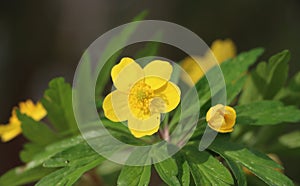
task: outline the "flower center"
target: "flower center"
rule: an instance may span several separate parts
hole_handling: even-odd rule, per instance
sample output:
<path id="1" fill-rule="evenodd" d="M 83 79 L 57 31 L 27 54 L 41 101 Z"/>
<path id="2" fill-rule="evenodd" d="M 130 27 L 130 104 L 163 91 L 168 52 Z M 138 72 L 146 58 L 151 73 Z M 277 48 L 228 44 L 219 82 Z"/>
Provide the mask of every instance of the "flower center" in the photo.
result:
<path id="1" fill-rule="evenodd" d="M 151 113 L 150 110 L 150 105 L 151 101 L 154 97 L 154 90 L 142 80 L 140 81 L 138 81 L 131 89 L 129 93 L 129 107 L 131 111 L 134 116 L 140 119 L 145 119 L 149 118 Z"/>

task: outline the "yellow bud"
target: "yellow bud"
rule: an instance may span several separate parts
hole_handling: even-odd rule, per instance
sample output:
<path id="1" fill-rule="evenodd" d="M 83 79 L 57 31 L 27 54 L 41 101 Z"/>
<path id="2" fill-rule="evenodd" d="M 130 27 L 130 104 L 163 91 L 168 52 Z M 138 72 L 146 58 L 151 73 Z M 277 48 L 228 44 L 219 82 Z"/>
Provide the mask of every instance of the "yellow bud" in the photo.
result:
<path id="1" fill-rule="evenodd" d="M 210 108 L 206 115 L 206 120 L 210 128 L 216 131 L 221 133 L 225 133 L 232 132 L 235 124 L 236 118 L 236 114 L 235 110 L 231 107 L 229 106 L 225 106 L 221 104 L 218 104 Z"/>

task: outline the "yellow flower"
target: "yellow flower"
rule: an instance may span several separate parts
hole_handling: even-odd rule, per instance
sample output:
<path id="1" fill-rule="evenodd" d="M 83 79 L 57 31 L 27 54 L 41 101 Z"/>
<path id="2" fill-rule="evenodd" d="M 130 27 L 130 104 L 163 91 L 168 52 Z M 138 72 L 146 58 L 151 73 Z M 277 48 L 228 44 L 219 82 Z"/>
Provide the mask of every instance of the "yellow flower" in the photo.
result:
<path id="1" fill-rule="evenodd" d="M 12 115 L 9 120 L 9 123 L 4 125 L 0 125 L 0 136 L 3 142 L 5 142 L 9 141 L 14 138 L 22 132 L 21 127 L 21 123 L 17 117 L 16 112 L 16 108 L 14 108 L 12 112 Z M 47 113 L 46 111 L 40 102 L 39 101 L 36 105 L 30 100 L 28 100 L 24 102 L 20 102 L 19 105 L 20 112 L 23 114 L 25 114 L 37 121 L 38 121 L 45 117 Z"/>
<path id="2" fill-rule="evenodd" d="M 128 121 L 128 128 L 135 137 L 139 138 L 148 135 L 152 135 L 158 131 L 160 123 L 160 114 L 169 112 L 177 107 L 180 101 L 180 89 L 173 83 L 169 81 L 173 69 L 171 64 L 167 62 L 159 60 L 155 60 L 146 65 L 143 69 L 131 58 L 123 58 L 120 63 L 114 66 L 111 72 L 111 76 L 116 89 L 104 98 L 103 105 L 104 114 L 107 118 L 115 122 Z"/>
<path id="3" fill-rule="evenodd" d="M 226 39 L 224 40 L 216 40 L 212 43 L 211 48 L 212 52 L 219 63 L 221 63 L 228 59 L 232 58 L 236 56 L 236 47 L 232 40 L 230 39 Z"/>
<path id="4" fill-rule="evenodd" d="M 192 86 L 205 74 L 199 66 L 196 61 L 201 61 L 206 62 L 204 63 L 208 65 L 208 69 L 209 69 L 214 66 L 212 65 L 215 57 L 219 64 L 220 64 L 226 60 L 232 58 L 236 56 L 236 49 L 235 45 L 232 40 L 228 39 L 224 39 L 226 40 L 217 40 L 212 43 L 211 49 L 213 56 L 212 56 L 210 52 L 208 52 L 202 57 L 194 56 L 195 60 L 193 58 L 189 57 L 186 58 L 182 61 L 181 66 L 187 73 L 189 76 L 189 78 L 186 74 L 182 74 L 182 80 L 191 86 Z M 190 80 L 191 77 L 192 83 Z"/>
<path id="5" fill-rule="evenodd" d="M 229 106 L 225 106 L 221 104 L 218 104 L 210 108 L 206 115 L 206 120 L 210 128 L 211 128 L 216 131 L 221 133 L 225 133 L 232 132 L 235 124 L 236 118 L 236 114 L 235 110 L 231 107 Z"/>

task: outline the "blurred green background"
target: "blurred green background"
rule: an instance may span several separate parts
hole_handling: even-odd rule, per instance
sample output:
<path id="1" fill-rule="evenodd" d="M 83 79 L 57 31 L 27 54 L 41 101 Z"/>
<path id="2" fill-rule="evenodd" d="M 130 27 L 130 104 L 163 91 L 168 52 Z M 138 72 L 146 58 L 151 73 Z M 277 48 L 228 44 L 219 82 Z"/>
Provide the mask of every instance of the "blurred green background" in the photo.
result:
<path id="1" fill-rule="evenodd" d="M 149 12 L 147 18 L 174 22 L 191 30 L 197 34 L 209 45 L 214 40 L 219 38 L 223 39 L 230 38 L 236 43 L 239 52 L 261 46 L 267 50 L 262 58 L 266 59 L 271 55 L 285 49 L 289 49 L 293 55 L 290 64 L 290 76 L 300 69 L 300 53 L 298 45 L 300 44 L 300 0 L 251 0 L 242 1 L 238 0 L 224 1 L 183 1 L 175 0 L 155 1 L 89 0 L 83 1 L 77 0 L 25 1 L 10 0 L 12 1 L 0 1 L 0 119 L 0 123 L 6 123 L 11 113 L 11 108 L 27 98 L 31 98 L 36 101 L 43 95 L 43 91 L 53 77 L 63 76 L 71 83 L 73 75 L 83 51 L 98 37 L 105 32 L 115 27 L 128 22 L 135 16 L 146 8 Z M 24 138 L 20 136 L 12 141 L 4 144 L 0 142 L 0 175 L 9 169 L 19 164 L 18 152 L 21 150 Z M 300 162 L 297 157 L 281 157 L 286 169 L 286 173 L 295 180 L 300 180 L 296 177 L 300 171 L 298 166 Z"/>

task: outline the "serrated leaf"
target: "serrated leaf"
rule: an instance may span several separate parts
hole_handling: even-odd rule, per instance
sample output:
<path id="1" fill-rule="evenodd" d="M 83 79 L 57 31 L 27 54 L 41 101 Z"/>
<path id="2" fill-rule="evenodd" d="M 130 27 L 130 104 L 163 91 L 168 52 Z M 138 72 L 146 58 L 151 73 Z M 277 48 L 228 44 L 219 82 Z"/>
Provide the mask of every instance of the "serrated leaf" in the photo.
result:
<path id="1" fill-rule="evenodd" d="M 230 185 L 234 184 L 234 181 L 229 171 L 215 158 L 207 152 L 205 151 L 199 151 L 195 148 L 189 147 L 185 149 L 186 153 L 186 158 L 190 167 L 191 167 L 191 173 L 193 176 L 196 185 Z"/>
<path id="2" fill-rule="evenodd" d="M 240 104 L 244 104 L 249 103 L 255 101 L 262 100 L 266 99 L 267 100 L 273 99 L 276 94 L 278 93 L 285 83 L 288 75 L 288 62 L 290 58 L 290 52 L 285 50 L 275 55 L 270 58 L 268 63 L 264 62 L 259 63 L 255 70 L 251 74 L 246 82 L 244 90 L 239 102 Z"/>
<path id="3" fill-rule="evenodd" d="M 218 137 L 209 148 L 211 150 L 221 155 L 224 159 L 228 159 L 244 166 L 247 168 L 258 177 L 262 180 L 269 185 L 293 185 L 292 181 L 282 173 L 278 172 L 278 169 L 282 169 L 281 165 L 278 164 L 265 155 L 256 151 L 251 151 L 244 147 L 238 144 L 230 142 L 228 138 Z"/>
<path id="4" fill-rule="evenodd" d="M 246 71 L 247 71 L 250 66 L 254 64 L 259 56 L 261 56 L 264 50 L 261 48 L 257 48 L 246 52 L 244 52 L 240 54 L 236 57 L 232 59 L 228 60 L 224 62 L 220 65 L 224 78 L 226 85 L 227 99 L 227 103 L 230 104 L 237 95 L 242 89 L 244 84 Z M 222 90 L 219 91 L 222 92 Z"/>
<path id="5" fill-rule="evenodd" d="M 126 164 L 122 169 L 117 181 L 118 185 L 125 186 L 129 185 L 138 186 L 146 185 L 150 182 L 151 170 L 151 158 L 149 157 L 150 149 L 146 148 L 142 148 L 144 149 L 135 149 L 137 150 L 131 152 L 130 156 L 127 159 L 125 164 Z M 143 166 L 127 166 L 130 165 L 132 164 L 145 165 Z"/>
<path id="6" fill-rule="evenodd" d="M 240 164 L 237 163 L 229 159 L 225 159 L 232 172 L 235 177 L 237 181 L 237 184 L 240 186 L 247 186 L 247 180 L 244 172 Z"/>
<path id="7" fill-rule="evenodd" d="M 17 167 L 7 172 L 0 177 L 0 185 L 3 186 L 15 186 L 27 184 L 38 180 L 56 170 L 57 169 L 44 168 L 40 166 L 32 169 L 25 169 L 25 167 Z"/>
<path id="8" fill-rule="evenodd" d="M 259 101 L 261 102 L 256 102 L 245 105 L 242 105 L 235 107 L 237 115 L 237 120 L 235 121 L 239 124 L 252 125 L 272 125 L 279 124 L 285 122 L 295 123 L 300 121 L 300 110 L 293 106 L 284 106 L 281 102 L 277 101 Z"/>
<path id="9" fill-rule="evenodd" d="M 78 144 L 83 143 L 84 139 L 80 136 L 75 136 L 77 137 L 73 137 L 62 140 L 54 143 L 47 146 L 41 151 L 33 156 L 31 161 L 27 164 L 26 168 L 33 168 L 41 165 L 45 161 L 49 159 L 58 153 L 63 151 Z"/>
<path id="10" fill-rule="evenodd" d="M 175 186 L 176 185 L 180 185 L 180 183 L 177 177 L 178 171 L 177 165 L 174 159 L 172 157 L 161 162 L 154 164 L 154 166 L 157 172 L 163 181 L 169 185 Z"/>
<path id="11" fill-rule="evenodd" d="M 78 162 L 79 162 L 96 159 L 98 158 L 99 154 L 92 149 L 88 144 L 84 143 L 82 143 L 58 153 L 56 155 L 45 161 L 44 160 L 43 166 L 46 167 L 59 167 L 72 166 L 78 164 Z"/>
<path id="12" fill-rule="evenodd" d="M 151 171 L 151 167 L 150 165 L 142 166 L 127 166 L 125 165 L 122 169 L 122 170 L 119 176 L 117 184 L 120 186 L 125 186 L 129 185 L 136 186 L 143 186 L 148 185 L 150 181 Z"/>
<path id="13" fill-rule="evenodd" d="M 285 103 L 286 104 L 300 106 L 300 72 L 297 73 L 297 74 L 292 77 L 287 87 L 285 87 L 278 93 L 274 99 L 279 100 Z"/>
<path id="14" fill-rule="evenodd" d="M 17 115 L 22 124 L 21 126 L 22 128 L 22 132 L 25 137 L 31 141 L 37 144 L 42 146 L 45 145 L 55 142 L 55 141 L 59 140 L 58 136 L 44 123 L 36 121 L 24 114 L 22 114 L 18 111 L 17 110 Z"/>
<path id="15" fill-rule="evenodd" d="M 49 88 L 45 91 L 44 98 L 41 100 L 43 105 L 46 109 L 48 113 L 48 117 L 51 122 L 51 123 L 55 128 L 57 130 L 60 132 L 73 131 L 75 134 L 78 133 L 78 129 L 74 116 L 72 104 L 72 90 L 70 84 L 66 83 L 64 79 L 65 78 L 54 78 L 49 84 Z"/>
<path id="16" fill-rule="evenodd" d="M 278 138 L 280 139 L 278 139 L 280 143 L 281 144 L 289 148 L 299 148 L 300 146 L 300 131 L 296 131 L 286 134 L 283 135 Z"/>
<path id="17" fill-rule="evenodd" d="M 185 160 L 183 155 L 179 154 L 181 155 L 175 157 L 178 167 L 178 177 L 180 182 L 182 186 L 189 186 L 190 184 L 190 168 L 187 161 Z"/>
<path id="18" fill-rule="evenodd" d="M 104 158 L 98 156 L 98 158 L 88 159 L 85 161 L 78 162 L 74 165 L 65 167 L 56 171 L 41 179 L 36 185 L 37 186 L 56 185 L 71 186 L 86 172 L 92 169 L 100 164 L 104 161 Z"/>
<path id="19" fill-rule="evenodd" d="M 22 151 L 20 153 L 20 157 L 23 162 L 26 163 L 30 161 L 31 161 L 35 154 L 37 154 L 43 150 L 44 148 L 44 146 L 35 144 L 36 143 L 26 143 L 23 147 Z"/>

